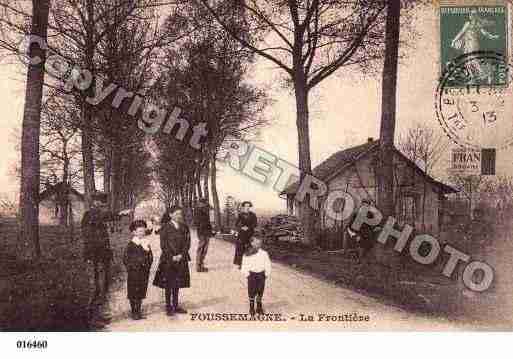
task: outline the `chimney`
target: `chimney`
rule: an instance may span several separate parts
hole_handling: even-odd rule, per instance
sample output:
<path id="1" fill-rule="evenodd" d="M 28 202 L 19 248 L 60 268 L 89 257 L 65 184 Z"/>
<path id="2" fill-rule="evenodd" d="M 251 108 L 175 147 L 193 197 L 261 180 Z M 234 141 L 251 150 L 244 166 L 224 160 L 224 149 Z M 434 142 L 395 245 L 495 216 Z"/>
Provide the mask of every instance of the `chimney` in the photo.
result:
<path id="1" fill-rule="evenodd" d="M 367 142 L 369 143 L 374 142 L 374 138 L 372 137 L 368 137 Z"/>

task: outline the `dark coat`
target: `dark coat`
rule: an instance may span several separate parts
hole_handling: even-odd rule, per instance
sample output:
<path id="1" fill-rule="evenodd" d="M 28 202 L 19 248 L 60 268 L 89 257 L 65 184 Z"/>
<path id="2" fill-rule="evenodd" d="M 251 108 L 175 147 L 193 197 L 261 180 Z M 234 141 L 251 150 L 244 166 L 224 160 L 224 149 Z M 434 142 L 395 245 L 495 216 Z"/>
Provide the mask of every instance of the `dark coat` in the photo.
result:
<path id="1" fill-rule="evenodd" d="M 110 246 L 110 241 L 106 222 L 117 220 L 121 217 L 111 212 L 100 211 L 99 209 L 93 208 L 84 213 L 81 224 L 82 237 L 84 241 L 84 256 L 85 260 L 102 261 L 107 261 L 112 259 L 112 252 Z"/>
<path id="2" fill-rule="evenodd" d="M 358 213 L 356 210 L 351 216 L 349 222 L 349 226 L 353 232 L 356 232 L 360 236 L 360 240 L 356 245 L 367 250 L 369 250 L 374 247 L 375 243 L 375 233 L 372 226 L 366 223 L 362 223 L 359 230 L 355 230 L 352 226 L 356 219 Z M 371 216 L 374 216 L 372 212 L 367 213 Z"/>
<path id="3" fill-rule="evenodd" d="M 257 218 L 255 214 L 251 211 L 247 213 L 241 213 L 239 214 L 235 225 L 238 232 L 238 236 L 235 250 L 235 254 L 233 263 L 237 265 L 241 265 L 242 261 L 242 256 L 249 246 L 251 237 L 254 235 L 255 229 L 257 225 Z M 247 226 L 249 230 L 242 230 L 242 226 Z"/>
<path id="4" fill-rule="evenodd" d="M 197 228 L 198 236 L 204 236 L 209 237 L 213 235 L 212 226 L 210 220 L 209 210 L 207 206 L 202 207 L 197 207 L 194 212 L 194 223 Z"/>
<path id="5" fill-rule="evenodd" d="M 153 262 L 153 254 L 151 250 L 147 251 L 140 246 L 130 241 L 125 250 L 123 258 L 123 262 L 127 269 L 127 299 L 137 300 L 145 298 L 146 296 L 151 265 Z"/>
<path id="6" fill-rule="evenodd" d="M 191 260 L 189 253 L 191 242 L 189 229 L 184 223 L 178 230 L 171 221 L 162 227 L 160 231 L 160 242 L 162 251 L 159 264 L 153 283 L 156 286 L 162 288 L 190 288 L 190 275 L 188 262 Z M 174 261 L 172 257 L 179 254 L 183 255 L 179 262 Z"/>

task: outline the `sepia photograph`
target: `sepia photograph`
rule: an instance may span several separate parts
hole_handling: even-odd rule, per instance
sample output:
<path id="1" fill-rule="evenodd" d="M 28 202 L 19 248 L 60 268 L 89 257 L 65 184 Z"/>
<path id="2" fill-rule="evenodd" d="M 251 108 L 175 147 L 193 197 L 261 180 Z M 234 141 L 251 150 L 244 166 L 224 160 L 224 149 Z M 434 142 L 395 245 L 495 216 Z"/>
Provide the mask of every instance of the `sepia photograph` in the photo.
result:
<path id="1" fill-rule="evenodd" d="M 15 333 L 14 344 L 19 351 L 45 350 L 50 344 L 41 333 L 64 332 L 82 333 L 173 332 L 509 332 L 513 330 L 513 192 L 513 59 L 511 50 L 512 0 L 170 0 L 0 0 L 0 104 L 2 111 L 0 145 L 0 332 Z"/>

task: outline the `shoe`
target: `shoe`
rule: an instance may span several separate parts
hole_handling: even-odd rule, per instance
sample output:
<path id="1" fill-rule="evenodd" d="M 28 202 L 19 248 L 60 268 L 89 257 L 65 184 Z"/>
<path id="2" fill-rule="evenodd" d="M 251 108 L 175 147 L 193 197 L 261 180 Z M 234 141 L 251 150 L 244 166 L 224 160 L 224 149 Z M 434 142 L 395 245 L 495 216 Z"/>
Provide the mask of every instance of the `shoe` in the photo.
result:
<path id="1" fill-rule="evenodd" d="M 173 308 L 171 307 L 167 307 L 166 310 L 166 315 L 170 317 L 173 316 L 174 316 L 175 312 Z"/>
<path id="2" fill-rule="evenodd" d="M 204 267 L 197 269 L 197 272 L 208 272 L 208 269 Z"/>
<path id="3" fill-rule="evenodd" d="M 132 317 L 133 320 L 139 320 L 143 319 L 143 315 L 142 317 L 141 313 L 133 313 L 131 317 Z"/>
<path id="4" fill-rule="evenodd" d="M 176 313 L 181 314 L 185 314 L 187 313 L 187 309 L 186 311 L 185 309 L 178 306 L 174 309 L 175 314 Z"/>

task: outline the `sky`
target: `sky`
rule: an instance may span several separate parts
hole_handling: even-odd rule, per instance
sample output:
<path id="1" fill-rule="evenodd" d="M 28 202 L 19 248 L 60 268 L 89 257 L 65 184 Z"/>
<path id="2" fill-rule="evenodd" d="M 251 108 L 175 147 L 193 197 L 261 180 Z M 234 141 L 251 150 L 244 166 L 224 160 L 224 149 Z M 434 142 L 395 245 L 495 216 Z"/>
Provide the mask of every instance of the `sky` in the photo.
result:
<path id="1" fill-rule="evenodd" d="M 341 69 L 337 74 L 326 80 L 310 95 L 311 135 L 311 155 L 313 167 L 335 152 L 349 146 L 366 142 L 368 137 L 379 137 L 380 106 L 381 100 L 381 76 L 367 77 Z M 414 25 L 420 35 L 399 65 L 396 137 L 418 121 L 442 133 L 435 115 L 434 101 L 439 71 L 438 15 L 433 7 L 417 13 Z M 262 130 L 255 144 L 280 158 L 297 165 L 297 132 L 295 124 L 295 102 L 291 92 L 280 87 L 277 78 L 282 71 L 263 58 L 255 64 L 253 82 L 269 91 L 269 95 L 273 102 L 266 110 L 265 115 L 272 123 Z M 23 78 L 14 66 L 0 63 L 0 107 L 2 111 L 0 142 L 2 153 L 0 164 L 0 192 L 16 191 L 18 185 L 7 174 L 18 157 L 11 139 L 13 128 L 19 128 L 22 120 L 24 87 Z M 218 187 L 222 203 L 228 194 L 240 200 L 251 200 L 256 209 L 269 209 L 285 212 L 285 203 L 271 187 L 263 187 L 228 168 L 220 166 L 218 180 Z M 510 151 L 498 152 L 498 173 L 513 174 Z M 448 166 L 449 152 L 442 162 L 442 166 Z M 408 40 L 409 34 L 403 32 L 402 37 Z"/>

